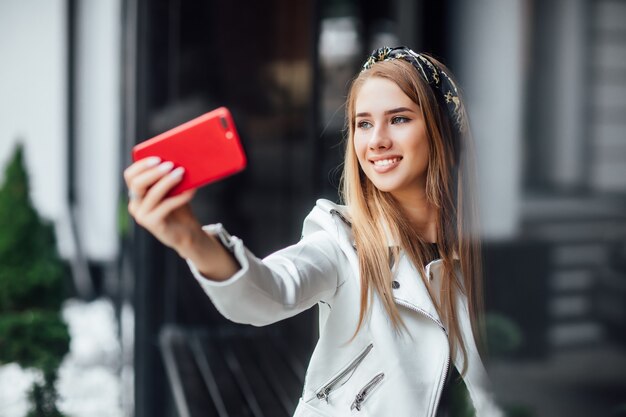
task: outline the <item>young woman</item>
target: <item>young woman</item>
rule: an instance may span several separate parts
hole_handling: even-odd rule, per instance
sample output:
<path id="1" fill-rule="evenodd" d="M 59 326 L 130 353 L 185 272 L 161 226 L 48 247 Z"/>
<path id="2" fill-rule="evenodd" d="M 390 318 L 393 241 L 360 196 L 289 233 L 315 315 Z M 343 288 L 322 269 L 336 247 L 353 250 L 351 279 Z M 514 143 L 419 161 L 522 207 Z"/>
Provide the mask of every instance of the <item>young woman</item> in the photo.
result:
<path id="1" fill-rule="evenodd" d="M 219 311 L 231 321 L 262 326 L 290 317 L 319 303 L 320 337 L 309 364 L 302 396 L 294 416 L 436 416 L 449 371 L 456 368 L 465 382 L 478 417 L 502 415 L 494 403 L 477 345 L 481 304 L 480 259 L 471 182 L 471 146 L 463 104 L 448 70 L 432 57 L 403 47 L 378 49 L 369 57 L 350 89 L 346 105 L 347 141 L 343 178 L 343 206 L 320 199 L 304 221 L 302 241 L 260 260 L 248 251 L 238 238 L 229 236 L 220 224 L 201 227 L 188 206 L 194 191 L 169 198 L 163 198 L 184 174 L 181 168 L 172 171 L 172 164 L 154 159 L 139 160 L 124 172 L 130 195 L 129 210 L 135 220 L 187 260 L 192 272 Z"/>

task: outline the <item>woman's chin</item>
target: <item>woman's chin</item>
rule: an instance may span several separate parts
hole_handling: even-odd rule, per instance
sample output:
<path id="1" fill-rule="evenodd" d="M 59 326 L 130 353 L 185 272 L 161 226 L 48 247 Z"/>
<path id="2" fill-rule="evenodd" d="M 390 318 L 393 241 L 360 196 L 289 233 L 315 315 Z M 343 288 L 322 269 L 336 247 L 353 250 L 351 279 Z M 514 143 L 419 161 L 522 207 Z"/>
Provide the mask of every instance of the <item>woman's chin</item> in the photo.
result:
<path id="1" fill-rule="evenodd" d="M 395 184 L 390 184 L 382 182 L 373 182 L 374 185 L 379 191 L 387 193 L 392 193 L 397 189 L 397 185 Z"/>

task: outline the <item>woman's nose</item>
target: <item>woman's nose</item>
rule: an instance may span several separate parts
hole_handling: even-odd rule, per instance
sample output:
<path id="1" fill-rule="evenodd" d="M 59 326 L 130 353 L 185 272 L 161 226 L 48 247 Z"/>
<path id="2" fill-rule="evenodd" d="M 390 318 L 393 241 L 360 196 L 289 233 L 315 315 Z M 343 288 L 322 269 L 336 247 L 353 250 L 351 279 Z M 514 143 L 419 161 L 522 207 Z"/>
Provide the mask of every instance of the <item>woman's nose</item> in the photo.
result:
<path id="1" fill-rule="evenodd" d="M 372 150 L 377 150 L 386 149 L 390 148 L 391 144 L 391 140 L 389 138 L 385 129 L 380 128 L 376 128 L 373 133 L 367 146 Z"/>

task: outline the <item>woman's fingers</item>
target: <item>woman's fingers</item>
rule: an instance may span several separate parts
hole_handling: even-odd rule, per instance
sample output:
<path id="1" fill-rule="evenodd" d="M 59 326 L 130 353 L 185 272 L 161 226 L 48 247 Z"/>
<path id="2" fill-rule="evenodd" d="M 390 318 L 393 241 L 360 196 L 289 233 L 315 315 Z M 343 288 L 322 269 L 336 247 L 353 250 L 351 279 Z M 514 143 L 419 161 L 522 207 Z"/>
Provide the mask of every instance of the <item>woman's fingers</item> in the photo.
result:
<path id="1" fill-rule="evenodd" d="M 129 189 L 133 194 L 139 198 L 143 198 L 147 193 L 147 191 L 165 175 L 173 169 L 174 165 L 171 161 L 167 161 L 161 163 L 157 166 L 138 173 L 130 179 Z"/>
<path id="2" fill-rule="evenodd" d="M 129 187 L 132 180 L 139 174 L 149 169 L 158 165 L 162 160 L 158 157 L 154 156 L 152 157 L 144 158 L 130 165 L 124 172 L 124 178 L 126 182 Z"/>
<path id="3" fill-rule="evenodd" d="M 184 167 L 179 167 L 166 174 L 161 171 L 157 174 L 162 176 L 152 187 L 151 185 L 143 197 L 138 211 L 142 213 L 148 213 L 150 212 L 162 203 L 167 194 L 175 185 L 179 183 L 183 176 L 184 172 Z M 162 163 L 157 169 L 160 169 L 166 163 Z"/>
<path id="4" fill-rule="evenodd" d="M 193 198 L 196 189 L 190 190 L 168 198 L 167 194 L 182 180 L 185 171 L 183 167 L 174 168 L 173 162 L 161 162 L 154 160 L 148 161 L 140 161 L 134 164 L 124 172 L 124 177 L 128 185 L 130 195 L 128 208 L 129 212 L 138 224 L 145 228 L 166 245 L 175 248 L 181 243 L 189 240 L 185 237 L 197 227 L 197 223 L 190 209 L 185 210 L 184 206 Z"/>

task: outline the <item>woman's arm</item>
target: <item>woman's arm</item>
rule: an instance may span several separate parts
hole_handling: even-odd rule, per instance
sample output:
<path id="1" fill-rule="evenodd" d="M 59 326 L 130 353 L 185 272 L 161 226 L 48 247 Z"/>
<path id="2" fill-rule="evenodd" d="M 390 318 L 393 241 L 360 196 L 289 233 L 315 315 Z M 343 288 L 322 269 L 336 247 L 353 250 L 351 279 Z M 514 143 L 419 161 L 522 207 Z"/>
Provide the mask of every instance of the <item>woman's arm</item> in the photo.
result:
<path id="1" fill-rule="evenodd" d="M 263 260 L 258 259 L 245 248 L 240 240 L 233 236 L 232 243 L 219 241 L 219 227 L 202 227 L 192 212 L 189 203 L 195 191 L 189 191 L 173 197 L 166 197 L 168 192 L 180 181 L 184 172 L 179 168 L 172 170 L 173 164 L 153 158 L 146 158 L 133 164 L 125 170 L 124 177 L 131 195 L 128 208 L 134 219 L 164 244 L 176 250 L 179 255 L 187 260 L 194 274 L 219 311 L 226 317 L 236 322 L 260 325 L 272 323 L 294 315 L 312 306 L 324 297 L 332 295 L 337 287 L 337 257 L 341 252 L 325 232 L 314 232 L 297 244 L 284 249 Z"/>
<path id="2" fill-rule="evenodd" d="M 236 236 L 223 246 L 232 247 L 233 256 L 241 267 L 234 275 L 223 281 L 209 280 L 201 272 L 193 260 L 187 259 L 192 272 L 220 313 L 230 320 L 235 322 L 260 326 L 276 322 L 295 315 L 311 307 L 323 299 L 331 298 L 339 285 L 341 273 L 341 258 L 343 254 L 331 237 L 325 231 L 319 231 L 305 237 L 298 243 L 274 253 L 262 260 L 254 256 Z M 220 225 L 204 227 L 207 233 L 216 236 L 223 230 Z"/>

